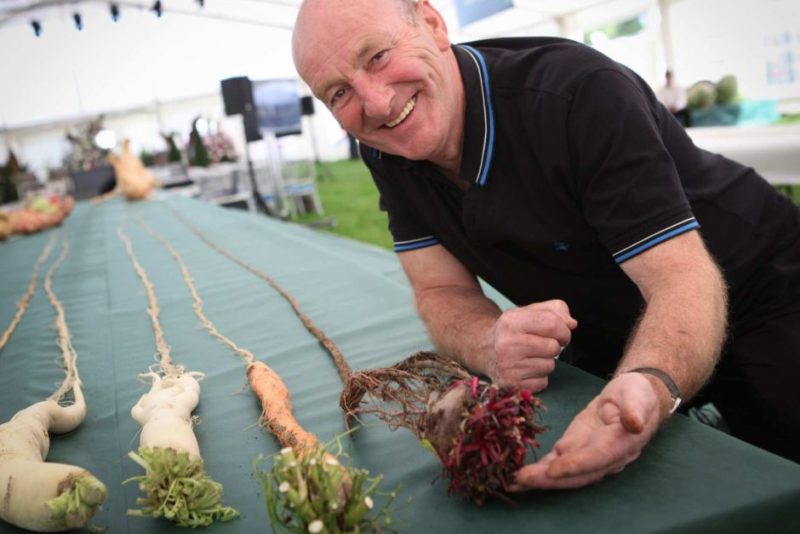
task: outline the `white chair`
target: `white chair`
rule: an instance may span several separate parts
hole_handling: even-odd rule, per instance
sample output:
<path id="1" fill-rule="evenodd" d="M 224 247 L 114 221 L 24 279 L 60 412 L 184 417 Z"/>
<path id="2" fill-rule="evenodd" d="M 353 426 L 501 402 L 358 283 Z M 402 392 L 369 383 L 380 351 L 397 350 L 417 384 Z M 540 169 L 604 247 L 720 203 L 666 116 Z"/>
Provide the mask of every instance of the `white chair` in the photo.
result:
<path id="1" fill-rule="evenodd" d="M 239 167 L 235 164 L 222 164 L 206 168 L 194 167 L 189 168 L 189 176 L 199 189 L 199 197 L 222 206 L 230 206 L 244 204 L 248 210 L 255 211 L 253 194 L 248 181 L 242 179 Z"/>
<path id="2" fill-rule="evenodd" d="M 279 171 L 277 165 L 271 166 L 261 166 L 254 168 L 254 175 L 258 192 L 270 213 L 282 218 L 293 217 L 306 214 L 311 211 L 320 215 L 324 213 L 316 185 L 316 178 L 313 172 L 313 162 L 310 166 L 303 162 L 293 162 L 282 165 Z M 238 171 L 239 181 L 250 180 L 247 169 Z"/>
<path id="3" fill-rule="evenodd" d="M 286 162 L 282 167 L 283 181 L 283 195 L 288 199 L 294 214 L 303 215 L 310 211 L 322 216 L 324 212 L 317 188 L 317 175 L 315 162 L 308 160 Z"/>

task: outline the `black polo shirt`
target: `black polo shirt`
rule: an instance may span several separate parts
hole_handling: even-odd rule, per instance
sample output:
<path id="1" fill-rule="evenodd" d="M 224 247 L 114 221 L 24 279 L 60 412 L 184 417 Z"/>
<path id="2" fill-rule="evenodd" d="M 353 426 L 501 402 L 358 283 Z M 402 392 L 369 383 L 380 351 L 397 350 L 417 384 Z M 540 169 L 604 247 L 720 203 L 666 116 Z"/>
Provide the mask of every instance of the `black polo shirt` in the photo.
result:
<path id="1" fill-rule="evenodd" d="M 751 169 L 696 148 L 672 115 L 659 103 L 646 83 L 630 70 L 584 45 L 558 38 L 508 38 L 453 46 L 466 92 L 466 114 L 461 179 L 470 185 L 465 193 L 428 162 L 406 160 L 362 145 L 362 155 L 376 182 L 398 253 L 440 243 L 468 268 L 518 305 L 555 298 L 565 299 L 580 325 L 573 337 L 577 364 L 600 373 L 611 371 L 643 305 L 639 291 L 618 265 L 673 237 L 699 228 L 725 273 L 734 295 L 743 294 L 734 304 L 734 313 L 745 314 L 750 307 L 745 283 L 777 249 L 781 215 L 798 212 Z M 591 354 L 593 363 L 580 362 L 582 355 Z"/>

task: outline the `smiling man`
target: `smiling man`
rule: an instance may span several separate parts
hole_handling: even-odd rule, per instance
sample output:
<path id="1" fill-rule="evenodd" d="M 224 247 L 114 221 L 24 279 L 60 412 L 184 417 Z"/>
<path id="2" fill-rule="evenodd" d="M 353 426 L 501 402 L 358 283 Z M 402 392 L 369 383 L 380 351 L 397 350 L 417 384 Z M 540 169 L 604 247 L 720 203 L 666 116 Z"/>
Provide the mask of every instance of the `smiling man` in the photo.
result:
<path id="1" fill-rule="evenodd" d="M 544 390 L 561 350 L 571 363 L 612 379 L 571 424 L 549 454 L 518 471 L 516 489 L 578 487 L 601 480 L 636 459 L 658 428 L 678 407 L 700 392 L 695 402 L 715 401 L 735 435 L 786 456 L 800 459 L 797 380 L 800 371 L 800 211 L 749 168 L 695 148 L 676 121 L 635 73 L 581 44 L 556 38 L 516 38 L 451 45 L 443 18 L 427 0 L 305 0 L 292 37 L 297 71 L 348 132 L 360 140 L 362 153 L 380 191 L 399 258 L 413 288 L 417 306 L 439 351 L 497 382 Z M 490 283 L 519 307 L 503 312 L 481 292 L 476 275 Z M 733 335 L 723 344 L 729 314 Z"/>
<path id="2" fill-rule="evenodd" d="M 304 8 L 295 31 L 295 62 L 314 93 L 332 110 L 342 126 L 362 143 L 387 153 L 401 155 L 413 160 L 429 160 L 444 169 L 456 170 L 460 164 L 461 142 L 464 116 L 464 93 L 452 90 L 462 83 L 452 54 L 442 54 L 441 50 L 450 47 L 446 33 L 432 34 L 416 24 L 416 11 L 412 4 L 398 1 L 395 6 L 388 4 L 384 8 L 359 2 L 308 3 Z M 326 11 L 334 11 L 339 25 L 333 33 L 324 17 Z M 385 19 L 385 27 L 375 26 L 376 19 Z"/>

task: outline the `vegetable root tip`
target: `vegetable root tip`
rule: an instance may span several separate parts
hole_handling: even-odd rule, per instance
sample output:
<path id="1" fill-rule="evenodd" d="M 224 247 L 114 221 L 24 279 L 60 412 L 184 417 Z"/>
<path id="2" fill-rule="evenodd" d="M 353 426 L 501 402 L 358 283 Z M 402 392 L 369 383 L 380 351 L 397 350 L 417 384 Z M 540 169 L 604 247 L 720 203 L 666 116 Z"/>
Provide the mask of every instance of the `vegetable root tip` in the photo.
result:
<path id="1" fill-rule="evenodd" d="M 48 506 L 52 512 L 52 518 L 58 523 L 63 524 L 65 528 L 82 528 L 96 512 L 105 500 L 107 495 L 106 486 L 98 479 L 88 473 L 84 475 L 73 478 L 65 484 L 65 490 L 57 497 L 50 500 Z"/>
<path id="2" fill-rule="evenodd" d="M 92 477 L 92 480 L 88 481 L 85 487 L 81 491 L 82 500 L 89 505 L 99 505 L 103 503 L 107 495 L 107 490 L 105 485 L 100 481 Z"/>

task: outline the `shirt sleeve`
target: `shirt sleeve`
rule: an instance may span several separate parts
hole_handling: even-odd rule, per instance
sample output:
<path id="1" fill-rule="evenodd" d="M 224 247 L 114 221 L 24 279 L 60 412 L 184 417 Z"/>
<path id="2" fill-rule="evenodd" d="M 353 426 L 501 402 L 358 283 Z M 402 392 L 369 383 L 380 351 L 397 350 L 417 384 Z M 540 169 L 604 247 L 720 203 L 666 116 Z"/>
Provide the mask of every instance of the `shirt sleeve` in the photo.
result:
<path id="1" fill-rule="evenodd" d="M 568 140 L 578 178 L 578 194 L 585 219 L 596 231 L 598 236 L 619 264 L 665 241 L 699 226 L 692 212 L 673 161 L 661 138 L 657 116 L 659 108 L 651 91 L 643 88 L 625 73 L 610 68 L 591 73 L 575 91 L 568 122 Z"/>
<path id="2" fill-rule="evenodd" d="M 403 184 L 401 179 L 395 175 L 399 172 L 396 168 L 392 173 L 385 168 L 383 158 L 391 158 L 374 149 L 361 145 L 362 158 L 366 164 L 379 191 L 380 196 L 379 203 L 380 210 L 388 212 L 388 227 L 393 239 L 393 250 L 397 253 L 420 249 L 439 244 L 439 240 L 414 210 L 412 201 L 408 193 L 409 183 Z M 411 177 L 405 177 L 407 182 Z"/>

